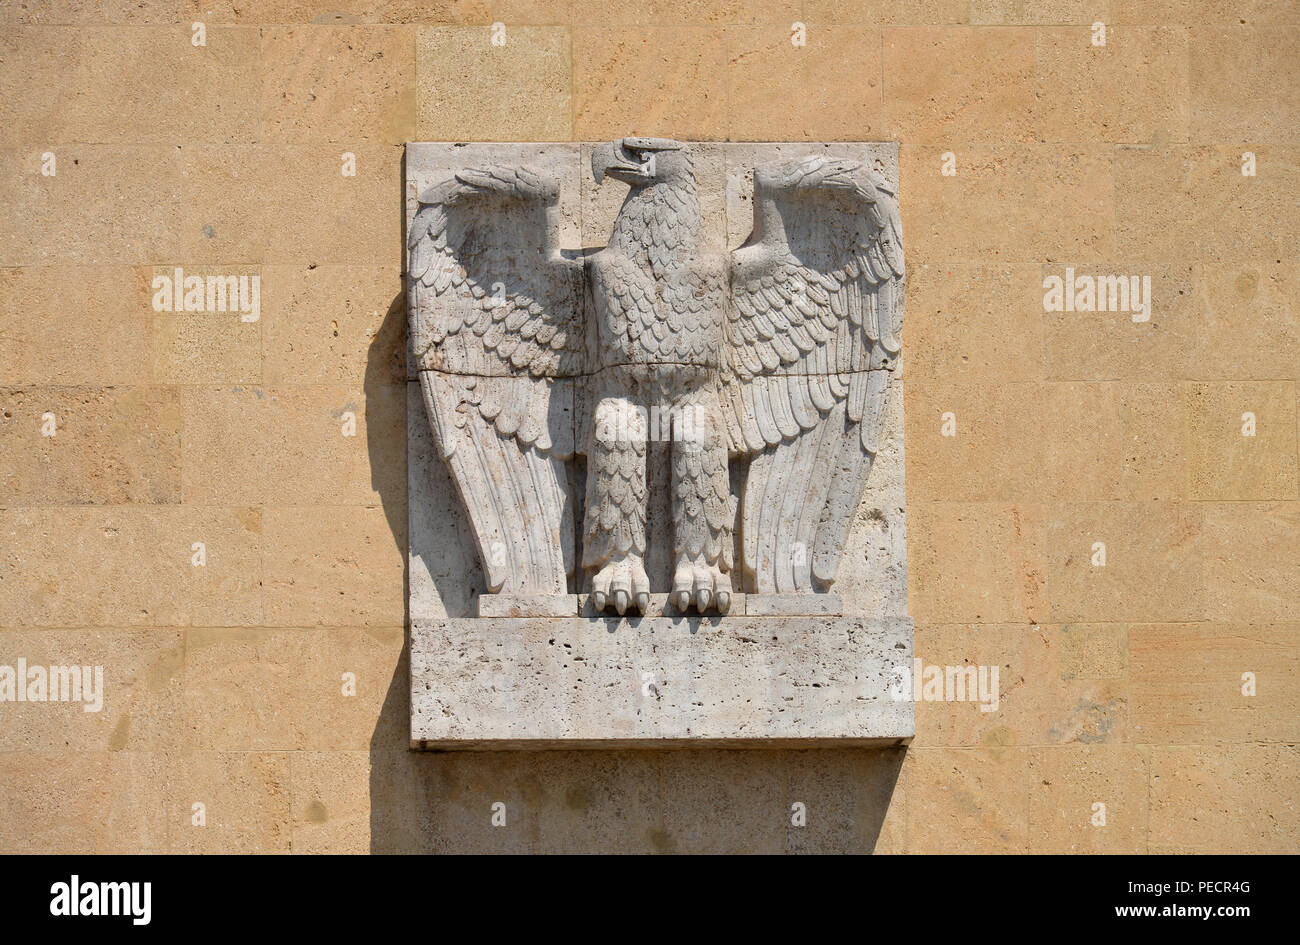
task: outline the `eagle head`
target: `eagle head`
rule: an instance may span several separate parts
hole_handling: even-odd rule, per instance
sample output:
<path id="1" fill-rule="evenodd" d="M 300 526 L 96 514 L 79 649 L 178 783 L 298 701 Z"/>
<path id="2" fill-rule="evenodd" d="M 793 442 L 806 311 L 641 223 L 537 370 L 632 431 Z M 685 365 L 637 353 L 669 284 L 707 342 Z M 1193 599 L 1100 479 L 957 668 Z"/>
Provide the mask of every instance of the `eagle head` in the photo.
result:
<path id="1" fill-rule="evenodd" d="M 598 146 L 592 154 L 592 171 L 597 184 L 601 183 L 606 175 L 629 185 L 634 189 L 644 188 L 658 182 L 671 182 L 690 173 L 690 163 L 685 144 L 670 139 L 638 137 L 628 137 Z"/>

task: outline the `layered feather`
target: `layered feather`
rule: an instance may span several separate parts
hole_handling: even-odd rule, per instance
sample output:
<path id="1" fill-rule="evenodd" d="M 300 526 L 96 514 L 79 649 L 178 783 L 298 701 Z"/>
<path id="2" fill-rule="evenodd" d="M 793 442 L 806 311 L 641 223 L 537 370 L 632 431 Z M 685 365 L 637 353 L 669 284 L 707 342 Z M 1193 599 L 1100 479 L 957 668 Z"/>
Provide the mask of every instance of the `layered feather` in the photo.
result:
<path id="1" fill-rule="evenodd" d="M 815 157 L 755 170 L 755 232 L 733 255 L 731 303 L 727 327 L 728 353 L 720 383 L 731 451 L 752 456 L 744 493 L 742 522 L 745 563 L 756 591 L 772 593 L 826 589 L 836 571 L 827 548 L 833 546 L 835 562 L 880 442 L 889 381 L 900 353 L 905 275 L 899 213 L 894 193 L 867 168 L 856 162 Z"/>

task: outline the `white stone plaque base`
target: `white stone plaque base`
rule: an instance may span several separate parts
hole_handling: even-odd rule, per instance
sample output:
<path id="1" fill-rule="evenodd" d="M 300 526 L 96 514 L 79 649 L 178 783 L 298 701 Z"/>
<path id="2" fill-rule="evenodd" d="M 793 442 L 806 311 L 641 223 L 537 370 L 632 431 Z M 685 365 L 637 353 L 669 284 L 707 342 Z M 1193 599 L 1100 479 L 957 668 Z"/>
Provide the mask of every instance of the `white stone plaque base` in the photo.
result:
<path id="1" fill-rule="evenodd" d="M 623 748 L 884 746 L 907 742 L 914 733 L 913 704 L 894 697 L 912 667 L 912 624 L 909 618 L 785 617 L 732 616 L 725 617 L 563 618 L 458 618 L 415 620 L 411 629 L 412 747 L 419 749 Z"/>

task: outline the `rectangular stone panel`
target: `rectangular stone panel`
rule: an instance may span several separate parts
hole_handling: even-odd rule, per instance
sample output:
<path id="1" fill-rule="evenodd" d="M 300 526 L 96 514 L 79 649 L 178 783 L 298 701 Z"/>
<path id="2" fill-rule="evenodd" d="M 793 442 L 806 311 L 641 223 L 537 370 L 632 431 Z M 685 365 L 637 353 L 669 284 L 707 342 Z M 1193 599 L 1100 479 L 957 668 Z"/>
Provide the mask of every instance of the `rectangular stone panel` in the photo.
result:
<path id="1" fill-rule="evenodd" d="M 629 392 L 648 417 L 644 475 L 644 598 L 621 620 L 598 586 L 600 565 L 585 556 L 584 515 L 593 478 L 592 416 L 601 389 L 622 383 L 598 352 L 622 351 L 593 296 L 576 357 L 544 368 L 552 381 L 544 406 L 530 400 L 530 417 L 543 417 L 548 446 L 527 447 L 488 405 L 534 396 L 518 362 L 472 356 L 476 343 L 427 326 L 467 318 L 490 292 L 507 302 L 521 297 L 567 330 L 568 297 L 524 264 L 539 245 L 577 261 L 587 291 L 598 291 L 601 252 L 622 253 L 618 226 L 637 226 L 637 213 L 653 212 L 655 225 L 694 233 L 652 278 L 671 283 L 677 269 L 699 273 L 753 241 L 756 166 L 769 165 L 768 187 L 781 191 L 794 250 L 822 270 L 786 274 L 801 287 L 851 268 L 840 240 L 813 235 L 872 219 L 852 201 L 801 201 L 791 182 L 820 187 L 810 169 L 851 176 L 882 220 L 891 219 L 899 177 L 899 145 L 891 142 L 682 142 L 691 157 L 683 172 L 673 159 L 676 142 L 625 143 L 410 143 L 405 154 L 405 192 L 416 341 L 405 353 L 409 521 L 408 618 L 411 626 L 412 746 L 416 749 L 758 747 L 899 744 L 913 734 L 913 708 L 888 692 L 910 668 L 912 630 L 907 601 L 902 365 L 896 350 L 860 356 L 892 331 L 893 295 L 875 296 L 882 319 L 856 353 L 784 356 L 767 393 L 737 412 L 783 428 L 781 443 L 748 433 L 726 461 L 735 522 L 723 540 L 735 544 L 721 572 L 731 584 L 727 604 L 695 596 L 684 613 L 673 598 L 677 524 L 670 503 L 677 443 L 655 425 L 648 393 Z M 701 287 L 704 310 L 770 331 L 753 313 L 772 311 L 773 324 L 807 346 L 819 333 L 799 336 L 776 315 L 780 306 L 851 320 L 860 296 L 764 295 L 750 281 L 715 300 L 707 280 Z M 675 194 L 681 211 L 628 209 L 629 181 L 606 172 L 609 156 L 629 147 L 665 152 L 642 170 Z M 827 417 L 849 399 L 878 423 L 869 448 L 855 425 L 842 435 Z M 845 439 L 800 456 L 776 451 L 824 429 Z M 866 490 L 831 501 L 814 485 L 861 474 Z M 811 520 L 844 524 L 833 540 L 814 539 L 798 494 L 821 506 Z M 525 344 L 516 318 L 479 333 L 495 346 Z M 520 566 L 559 535 L 561 561 L 546 558 L 544 579 Z M 818 570 L 818 583 L 793 575 L 816 553 L 827 558 L 838 549 L 838 569 Z M 529 208 L 538 180 L 548 183 L 545 222 Z M 723 365 L 746 328 L 713 339 Z M 670 292 L 651 316 L 671 324 L 681 316 Z M 872 286 L 902 277 L 898 255 Z M 461 268 L 432 269 L 428 252 L 444 254 Z M 513 470 L 524 454 L 536 461 L 525 482 Z M 421 375 L 440 421 L 432 430 Z M 627 357 L 668 357 L 653 344 Z"/>
<path id="2" fill-rule="evenodd" d="M 623 747 L 668 748 L 739 746 L 761 740 L 765 748 L 899 744 L 913 736 L 913 705 L 892 695 L 912 661 L 912 627 L 910 619 L 699 617 L 639 618 L 469 618 L 414 621 L 411 629 L 412 747 L 420 749 L 612 748 Z"/>

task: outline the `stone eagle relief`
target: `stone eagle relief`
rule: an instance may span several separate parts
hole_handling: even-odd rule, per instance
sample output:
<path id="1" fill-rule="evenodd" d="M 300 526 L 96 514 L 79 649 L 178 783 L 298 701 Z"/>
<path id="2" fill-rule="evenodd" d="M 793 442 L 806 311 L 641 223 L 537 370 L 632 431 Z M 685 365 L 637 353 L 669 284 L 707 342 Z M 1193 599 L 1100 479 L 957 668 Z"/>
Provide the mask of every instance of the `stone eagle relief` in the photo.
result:
<path id="1" fill-rule="evenodd" d="M 408 306 L 411 349 L 433 438 L 469 514 L 489 592 L 540 597 L 586 589 L 597 612 L 645 613 L 651 597 L 647 517 L 657 498 L 671 510 L 669 603 L 680 612 L 729 612 L 735 594 L 824 594 L 834 582 L 841 551 L 879 447 L 886 399 L 900 354 L 905 274 L 898 203 L 893 190 L 863 162 L 816 154 L 753 168 L 753 233 L 734 252 L 706 244 L 691 146 L 672 140 L 630 137 L 600 146 L 592 154 L 592 175 L 622 181 L 629 189 L 604 248 L 570 249 L 560 246 L 559 179 L 539 165 L 467 167 L 421 193 L 408 234 Z M 667 441 L 670 496 L 654 496 L 647 480 L 648 443 Z"/>

